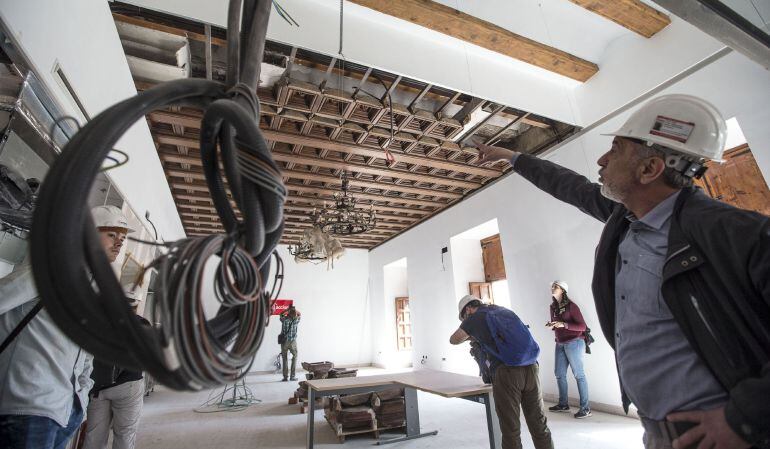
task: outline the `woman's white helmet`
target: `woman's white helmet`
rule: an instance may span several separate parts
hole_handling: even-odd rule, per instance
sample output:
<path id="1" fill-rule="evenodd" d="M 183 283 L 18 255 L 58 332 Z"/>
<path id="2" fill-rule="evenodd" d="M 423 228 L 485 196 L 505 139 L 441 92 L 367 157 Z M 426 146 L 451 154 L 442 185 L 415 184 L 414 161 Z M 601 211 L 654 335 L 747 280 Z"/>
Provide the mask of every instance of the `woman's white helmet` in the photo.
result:
<path id="1" fill-rule="evenodd" d="M 698 161 L 704 159 L 721 162 L 726 140 L 727 128 L 725 121 L 718 110 L 707 101 L 690 95 L 672 94 L 658 97 L 646 103 L 633 113 L 620 129 L 606 135 L 631 138 L 645 141 L 648 145 L 657 144 Z"/>

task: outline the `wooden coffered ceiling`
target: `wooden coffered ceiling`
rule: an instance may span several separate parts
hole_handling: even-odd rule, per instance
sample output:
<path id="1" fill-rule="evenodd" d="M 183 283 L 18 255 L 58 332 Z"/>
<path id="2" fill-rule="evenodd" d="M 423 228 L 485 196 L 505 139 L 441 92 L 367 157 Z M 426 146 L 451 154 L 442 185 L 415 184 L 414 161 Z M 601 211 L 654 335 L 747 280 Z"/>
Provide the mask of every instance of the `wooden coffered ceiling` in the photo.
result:
<path id="1" fill-rule="evenodd" d="M 577 131 L 577 127 L 511 107 L 317 53 L 268 41 L 258 94 L 261 108 L 260 127 L 283 174 L 289 193 L 285 206 L 286 228 L 281 244 L 298 243 L 303 231 L 312 225 L 310 213 L 330 202 L 333 194 L 341 189 L 340 175 L 344 170 L 350 177 L 350 189 L 361 208 L 373 208 L 378 216 L 375 228 L 363 234 L 339 238 L 345 247 L 370 249 L 420 223 L 504 174 L 509 169 L 504 162 L 479 166 L 472 140 L 500 145 L 535 154 L 543 151 Z M 115 2 L 110 4 L 138 90 L 145 89 L 161 81 L 189 76 L 224 80 L 225 30 Z M 201 170 L 198 139 L 201 112 L 193 109 L 177 108 L 152 112 L 146 117 L 181 219 L 188 236 L 222 231 Z M 389 164 L 386 149 L 396 160 Z"/>

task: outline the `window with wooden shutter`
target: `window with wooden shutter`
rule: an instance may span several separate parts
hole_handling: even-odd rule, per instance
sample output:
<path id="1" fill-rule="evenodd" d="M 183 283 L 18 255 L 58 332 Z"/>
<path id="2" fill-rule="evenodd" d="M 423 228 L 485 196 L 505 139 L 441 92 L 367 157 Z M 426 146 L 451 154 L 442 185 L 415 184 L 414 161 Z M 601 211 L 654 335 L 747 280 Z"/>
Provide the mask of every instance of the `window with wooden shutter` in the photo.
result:
<path id="1" fill-rule="evenodd" d="M 739 208 L 756 211 L 765 215 L 770 215 L 770 190 L 764 178 L 748 145 L 745 144 L 727 151 L 723 154 L 724 164 L 708 163 L 708 169 L 700 180 L 695 180 L 696 184 L 703 188 L 705 192 L 714 198 Z"/>
<path id="2" fill-rule="evenodd" d="M 397 346 L 399 351 L 411 350 L 412 348 L 411 319 L 409 305 L 409 297 L 400 297 L 395 299 L 396 305 L 396 314 L 397 336 Z"/>
<path id="3" fill-rule="evenodd" d="M 482 253 L 485 276 L 485 281 L 490 283 L 496 281 L 506 279 L 505 267 L 500 239 L 500 234 L 495 235 L 481 240 Z"/>
<path id="4" fill-rule="evenodd" d="M 476 297 L 480 299 L 484 302 L 490 304 L 494 304 L 494 298 L 492 286 L 492 283 L 486 282 L 469 282 L 469 294 Z"/>

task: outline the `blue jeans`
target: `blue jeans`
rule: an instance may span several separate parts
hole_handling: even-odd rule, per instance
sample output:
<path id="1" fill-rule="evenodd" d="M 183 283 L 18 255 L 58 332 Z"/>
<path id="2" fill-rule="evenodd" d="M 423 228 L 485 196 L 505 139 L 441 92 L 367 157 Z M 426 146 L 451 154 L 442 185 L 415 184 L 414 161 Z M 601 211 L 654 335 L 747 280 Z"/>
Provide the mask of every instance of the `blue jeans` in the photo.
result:
<path id="1" fill-rule="evenodd" d="M 4 449 L 64 449 L 67 444 L 79 427 L 83 419 L 83 412 L 79 400 L 75 398 L 72 412 L 66 427 L 62 427 L 50 418 L 32 415 L 0 415 L 0 446 Z"/>
<path id="2" fill-rule="evenodd" d="M 567 343 L 556 343 L 555 350 L 555 372 L 559 393 L 559 405 L 568 406 L 568 385 L 566 376 L 567 372 L 567 367 L 570 366 L 577 383 L 580 399 L 580 409 L 589 409 L 589 403 L 588 386 L 583 367 L 583 362 L 582 358 L 585 351 L 585 344 L 584 339 L 580 338 Z"/>

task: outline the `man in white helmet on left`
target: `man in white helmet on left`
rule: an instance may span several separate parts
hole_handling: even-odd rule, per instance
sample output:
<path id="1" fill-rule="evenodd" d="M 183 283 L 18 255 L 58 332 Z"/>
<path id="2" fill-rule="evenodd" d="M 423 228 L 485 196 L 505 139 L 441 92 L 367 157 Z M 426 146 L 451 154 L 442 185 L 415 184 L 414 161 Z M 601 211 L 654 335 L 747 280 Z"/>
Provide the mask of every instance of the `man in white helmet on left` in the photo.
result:
<path id="1" fill-rule="evenodd" d="M 92 368 L 92 357 L 73 342 L 56 326 L 47 311 L 37 307 L 40 299 L 35 286 L 30 262 L 28 258 L 0 281 L 0 339 L 8 342 L 0 357 L 0 447 L 7 449 L 35 448 L 52 449 L 64 448 L 81 424 L 88 405 L 88 394 L 93 384 L 90 375 Z M 110 262 L 114 262 L 119 255 L 127 234 L 132 231 L 124 214 L 116 206 L 100 206 L 91 210 L 94 222 L 99 232 L 100 240 Z"/>

